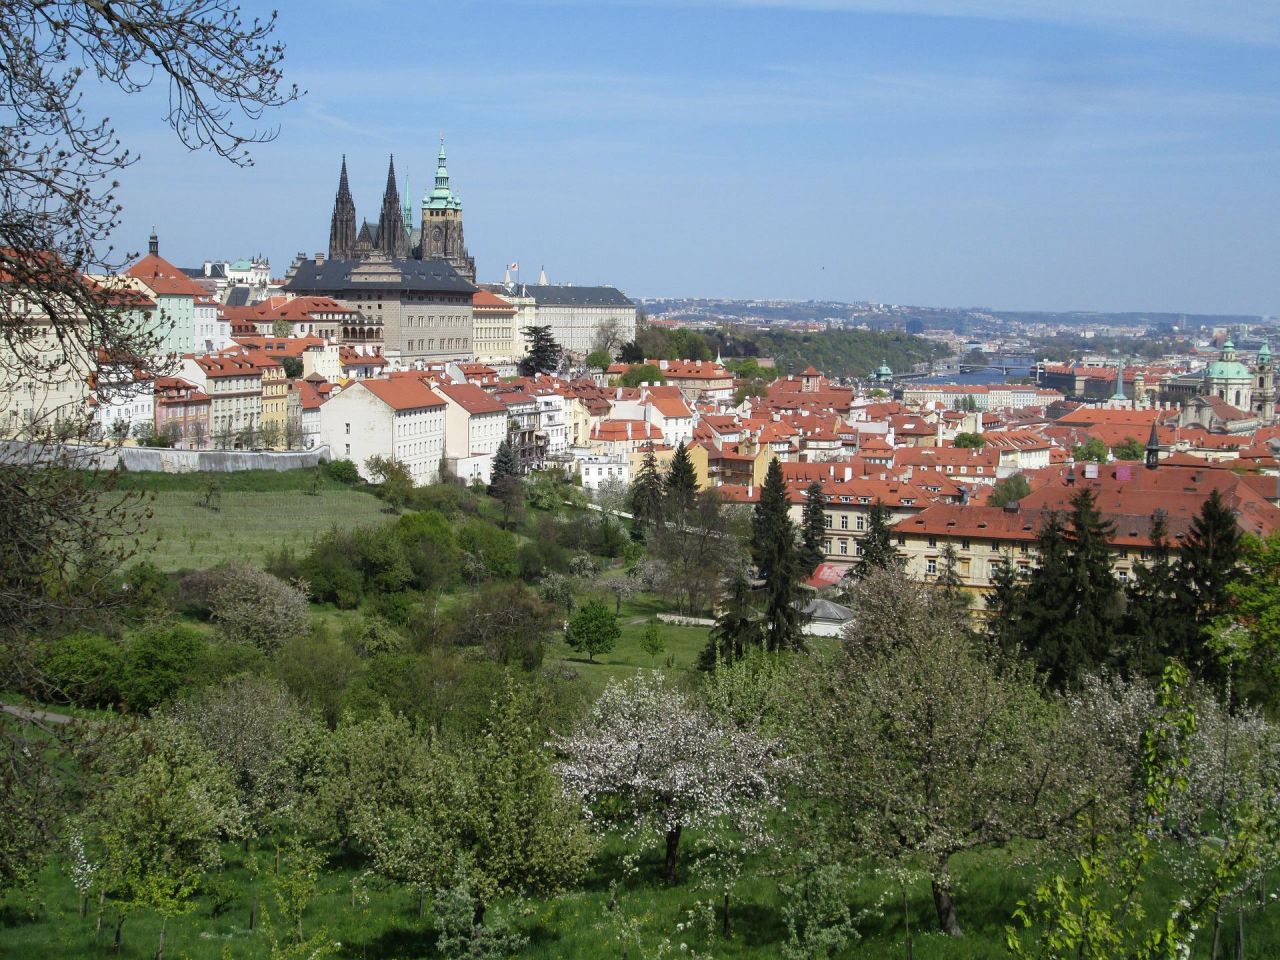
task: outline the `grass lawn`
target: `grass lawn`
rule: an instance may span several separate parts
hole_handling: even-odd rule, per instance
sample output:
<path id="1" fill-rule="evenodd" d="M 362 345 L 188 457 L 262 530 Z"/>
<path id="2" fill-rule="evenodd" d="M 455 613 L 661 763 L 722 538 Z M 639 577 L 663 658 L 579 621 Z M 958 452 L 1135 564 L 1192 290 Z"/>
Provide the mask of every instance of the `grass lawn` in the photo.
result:
<path id="1" fill-rule="evenodd" d="M 138 550 L 139 559 L 149 559 L 164 571 L 205 568 L 230 559 L 238 559 L 254 565 L 262 565 L 270 555 L 288 543 L 302 553 L 309 542 L 335 525 L 344 527 L 378 525 L 392 518 L 382 511 L 383 503 L 368 493 L 348 488 L 328 487 L 311 496 L 298 491 L 267 492 L 223 490 L 217 511 L 202 507 L 203 494 L 194 490 L 163 489 L 151 493 L 152 518 L 147 522 Z"/>

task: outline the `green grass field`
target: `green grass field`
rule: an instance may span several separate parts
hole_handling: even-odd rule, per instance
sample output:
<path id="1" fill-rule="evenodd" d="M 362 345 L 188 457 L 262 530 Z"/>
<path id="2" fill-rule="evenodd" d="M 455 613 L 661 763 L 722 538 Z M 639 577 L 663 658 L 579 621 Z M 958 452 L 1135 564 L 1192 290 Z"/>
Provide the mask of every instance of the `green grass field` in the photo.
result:
<path id="1" fill-rule="evenodd" d="M 152 518 L 144 524 L 137 557 L 151 561 L 164 571 L 205 568 L 233 558 L 258 566 L 287 543 L 301 552 L 310 541 L 334 526 L 378 525 L 390 520 L 383 503 L 367 491 L 322 480 L 315 495 L 308 495 L 312 471 L 250 471 L 214 476 L 219 488 L 216 511 L 203 505 L 211 475 L 130 473 L 121 475 L 120 486 L 145 491 L 148 498 L 139 505 L 152 511 Z"/>

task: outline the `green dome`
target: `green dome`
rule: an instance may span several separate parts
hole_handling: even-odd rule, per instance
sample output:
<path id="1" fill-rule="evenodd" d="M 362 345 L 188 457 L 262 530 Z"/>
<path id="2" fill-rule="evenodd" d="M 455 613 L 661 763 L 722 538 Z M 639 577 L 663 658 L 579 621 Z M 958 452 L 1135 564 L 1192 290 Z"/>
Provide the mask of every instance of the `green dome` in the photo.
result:
<path id="1" fill-rule="evenodd" d="M 1228 380 L 1237 379 L 1251 380 L 1251 374 L 1243 364 L 1235 361 L 1218 361 L 1211 362 L 1206 369 L 1206 379 L 1224 379 Z"/>
<path id="2" fill-rule="evenodd" d="M 878 377 L 892 377 L 892 370 L 887 365 L 883 364 L 876 371 Z"/>

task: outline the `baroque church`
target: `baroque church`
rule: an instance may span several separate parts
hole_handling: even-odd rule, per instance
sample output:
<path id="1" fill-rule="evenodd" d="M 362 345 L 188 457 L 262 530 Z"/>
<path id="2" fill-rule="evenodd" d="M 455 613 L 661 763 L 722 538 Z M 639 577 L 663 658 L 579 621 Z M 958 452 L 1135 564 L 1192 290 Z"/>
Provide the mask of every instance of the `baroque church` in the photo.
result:
<path id="1" fill-rule="evenodd" d="M 402 201 L 397 185 L 393 156 L 390 162 L 380 214 L 376 225 L 364 220 L 357 230 L 355 205 L 349 187 L 345 156 L 342 161 L 339 183 L 332 216 L 328 255 L 329 260 L 362 260 L 379 255 L 391 260 L 446 260 L 462 278 L 473 284 L 476 278 L 475 263 L 465 247 L 461 201 L 451 192 L 444 142 L 442 136 L 433 190 L 423 197 L 420 222 L 415 226 L 412 205 L 407 188 Z"/>

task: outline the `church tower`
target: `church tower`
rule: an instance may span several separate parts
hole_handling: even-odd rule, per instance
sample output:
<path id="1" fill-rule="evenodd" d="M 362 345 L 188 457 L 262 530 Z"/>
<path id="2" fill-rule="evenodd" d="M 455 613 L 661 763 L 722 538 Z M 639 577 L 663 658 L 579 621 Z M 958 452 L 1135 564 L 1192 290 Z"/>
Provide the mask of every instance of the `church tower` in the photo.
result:
<path id="1" fill-rule="evenodd" d="M 406 259 L 408 255 L 408 235 L 404 228 L 399 195 L 396 184 L 393 156 L 389 165 L 387 180 L 378 226 L 377 245 L 379 251 L 390 259 Z"/>
<path id="2" fill-rule="evenodd" d="M 339 183 L 332 216 L 328 255 L 329 259 L 346 260 L 355 258 L 356 234 L 356 209 L 349 189 L 347 169 L 344 154 L 342 163 Z"/>
<path id="3" fill-rule="evenodd" d="M 423 260 L 437 258 L 447 260 L 461 276 L 474 284 L 476 276 L 474 259 L 469 256 L 464 239 L 461 201 L 451 193 L 443 135 L 441 139 L 434 188 L 423 200 L 420 256 Z"/>
<path id="4" fill-rule="evenodd" d="M 1264 341 L 1258 352 L 1256 368 L 1257 389 L 1253 397 L 1255 411 L 1264 425 L 1271 424 L 1275 419 L 1277 398 L 1274 367 L 1268 341 Z"/>

